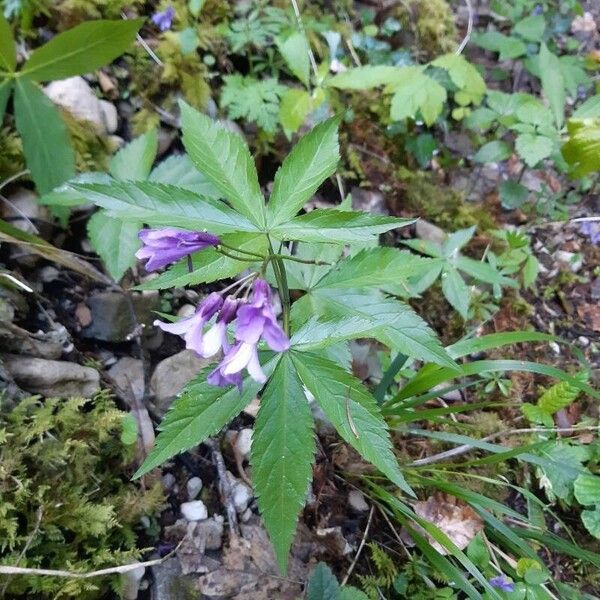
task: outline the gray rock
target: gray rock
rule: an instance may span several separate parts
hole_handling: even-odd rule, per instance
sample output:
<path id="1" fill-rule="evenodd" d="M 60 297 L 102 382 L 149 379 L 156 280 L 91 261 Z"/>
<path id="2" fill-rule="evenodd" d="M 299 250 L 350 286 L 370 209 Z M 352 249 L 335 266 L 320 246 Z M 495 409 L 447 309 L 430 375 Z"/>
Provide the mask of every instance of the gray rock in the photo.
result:
<path id="1" fill-rule="evenodd" d="M 247 428 L 239 431 L 236 438 L 234 446 L 236 451 L 242 459 L 247 459 L 250 454 L 252 443 L 252 429 L 247 429 Z"/>
<path id="2" fill-rule="evenodd" d="M 26 232 L 36 234 L 41 234 L 38 229 L 39 221 L 47 221 L 49 218 L 49 212 L 46 206 L 39 203 L 37 195 L 33 192 L 24 188 L 19 188 L 7 198 L 5 202 L 0 202 L 0 215 L 4 218 L 10 220 L 11 225 Z"/>
<path id="3" fill-rule="evenodd" d="M 54 81 L 44 88 L 45 94 L 55 103 L 71 112 L 76 118 L 93 124 L 99 134 L 114 133 L 118 126 L 118 117 L 116 107 L 110 103 L 97 98 L 92 89 L 82 77 L 73 77 L 65 79 Z"/>
<path id="4" fill-rule="evenodd" d="M 381 192 L 374 190 L 367 190 L 362 188 L 354 187 L 351 191 L 352 208 L 355 210 L 366 211 L 375 214 L 388 215 L 389 213 L 384 196 Z"/>
<path id="5" fill-rule="evenodd" d="M 186 486 L 188 498 L 190 501 L 195 499 L 198 495 L 202 489 L 203 485 L 201 478 L 197 477 L 193 477 L 188 480 Z"/>
<path id="6" fill-rule="evenodd" d="M 121 575 L 121 580 L 122 584 L 121 593 L 123 600 L 135 600 L 137 599 L 141 581 L 145 573 L 145 567 L 141 566 L 126 572 Z"/>
<path id="7" fill-rule="evenodd" d="M 175 485 L 176 481 L 176 480 L 175 476 L 171 473 L 167 473 L 163 475 L 162 480 L 163 486 L 166 491 L 169 491 L 173 489 Z"/>
<path id="8" fill-rule="evenodd" d="M 204 503 L 200 500 L 196 500 L 187 502 L 181 504 L 180 508 L 182 516 L 188 521 L 198 521 L 202 520 L 207 519 L 208 515 L 207 509 Z"/>
<path id="9" fill-rule="evenodd" d="M 136 322 L 131 312 L 130 305 L 125 295 L 117 292 L 106 291 L 97 293 L 89 297 L 86 303 L 90 309 L 92 317 L 92 323 L 82 330 L 83 337 L 112 342 L 120 342 L 129 340 L 136 327 Z M 154 319 L 153 311 L 158 307 L 160 300 L 158 293 L 132 294 L 132 302 L 137 318 L 137 324 L 149 325 Z"/>
<path id="10" fill-rule="evenodd" d="M 420 239 L 426 240 L 434 243 L 440 245 L 443 243 L 446 238 L 446 233 L 439 227 L 423 219 L 419 219 L 416 223 L 416 236 Z"/>
<path id="11" fill-rule="evenodd" d="M 154 403 L 159 414 L 163 414 L 169 407 L 174 397 L 181 392 L 185 385 L 201 371 L 207 365 L 212 361 L 200 357 L 194 352 L 190 350 L 184 350 L 160 362 L 152 375 L 150 383 L 150 389 L 155 399 Z"/>
<path id="12" fill-rule="evenodd" d="M 203 540 L 203 544 L 204 550 L 216 550 L 221 549 L 224 530 L 224 519 L 222 515 L 217 515 L 211 518 L 193 523 L 194 529 L 191 533 L 194 538 Z"/>
<path id="13" fill-rule="evenodd" d="M 108 370 L 107 374 L 120 396 L 126 399 L 131 399 L 142 400 L 144 396 L 144 378 L 143 365 L 141 360 L 130 357 L 122 357 Z"/>
<path id="14" fill-rule="evenodd" d="M 7 354 L 1 354 L 0 358 L 8 372 L 19 386 L 31 393 L 38 394 L 48 397 L 91 397 L 100 390 L 100 377 L 98 372 L 92 368 L 82 366 L 71 362 L 50 360 Z"/>
<path id="15" fill-rule="evenodd" d="M 198 600 L 198 591 L 195 584 L 195 578 L 191 576 L 187 576 L 183 575 L 178 557 L 172 557 L 158 565 L 152 566 L 153 580 L 153 592 L 152 596 L 153 600 Z"/>
<path id="16" fill-rule="evenodd" d="M 232 501 L 238 513 L 244 513 L 254 496 L 252 489 L 247 484 L 240 480 L 239 480 L 229 472 L 227 472 L 231 487 L 231 495 Z"/>
<path id="17" fill-rule="evenodd" d="M 353 489 L 349 492 L 348 497 L 348 503 L 351 509 L 359 513 L 365 512 L 369 510 L 369 507 L 367 503 L 363 494 L 358 490 Z"/>
<path id="18" fill-rule="evenodd" d="M 593 282 L 590 288 L 591 298 L 595 300 L 596 300 L 600 299 L 600 277 L 596 277 L 596 278 Z"/>

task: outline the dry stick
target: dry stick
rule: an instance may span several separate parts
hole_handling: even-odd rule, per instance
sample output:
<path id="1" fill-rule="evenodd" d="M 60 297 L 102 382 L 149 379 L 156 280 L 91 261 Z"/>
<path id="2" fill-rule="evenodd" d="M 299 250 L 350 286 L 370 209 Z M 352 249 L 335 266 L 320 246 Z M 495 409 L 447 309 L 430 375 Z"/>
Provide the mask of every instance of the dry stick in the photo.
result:
<path id="1" fill-rule="evenodd" d="M 531 433 L 575 433 L 587 431 L 596 431 L 600 430 L 600 426 L 587 426 L 578 428 L 527 428 L 503 431 L 492 434 L 475 441 L 482 443 L 488 442 L 496 438 L 508 435 L 517 435 Z M 442 460 L 464 454 L 472 450 L 481 449 L 471 445 L 465 444 L 443 452 L 421 459 L 414 461 L 407 466 L 413 467 L 426 465 L 442 461 Z M 408 430 L 406 433 L 419 435 L 419 433 Z"/>
<path id="2" fill-rule="evenodd" d="M 219 481 L 219 487 L 223 502 L 225 506 L 231 534 L 238 537 L 241 535 L 237 519 L 237 515 L 235 507 L 233 503 L 231 486 L 228 478 L 223 456 L 217 443 L 214 439 L 210 438 L 203 443 L 210 448 L 212 456 L 213 462 L 216 468 Z"/>
<path id="3" fill-rule="evenodd" d="M 373 515 L 374 511 L 374 505 L 372 505 L 369 514 L 366 526 L 360 543 L 354 558 L 341 584 L 343 586 L 345 586 L 356 565 L 359 558 L 366 542 L 366 539 L 370 528 Z"/>
<path id="4" fill-rule="evenodd" d="M 465 36 L 461 43 L 456 51 L 456 55 L 460 55 L 464 50 L 469 41 L 472 34 L 474 15 L 473 7 L 471 1 L 472 0 L 465 0 L 468 11 L 468 18 L 467 31 Z"/>

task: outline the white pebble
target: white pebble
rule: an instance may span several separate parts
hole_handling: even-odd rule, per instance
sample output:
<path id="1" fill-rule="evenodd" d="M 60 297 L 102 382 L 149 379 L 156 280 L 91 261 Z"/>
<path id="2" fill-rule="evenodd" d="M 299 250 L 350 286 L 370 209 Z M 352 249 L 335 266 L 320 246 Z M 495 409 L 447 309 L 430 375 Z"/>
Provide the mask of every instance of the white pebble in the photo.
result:
<path id="1" fill-rule="evenodd" d="M 180 508 L 183 516 L 186 520 L 191 521 L 197 521 L 206 519 L 208 515 L 207 509 L 204 503 L 200 500 L 196 500 L 188 502 L 182 503 Z"/>
<path id="2" fill-rule="evenodd" d="M 359 491 L 354 489 L 349 492 L 348 497 L 348 501 L 350 508 L 356 512 L 365 512 L 369 510 L 369 507 L 365 499 L 363 494 Z"/>
<path id="3" fill-rule="evenodd" d="M 243 429 L 239 431 L 235 444 L 235 448 L 238 453 L 242 458 L 246 459 L 250 454 L 252 442 L 252 429 Z"/>
<path id="4" fill-rule="evenodd" d="M 170 491 L 173 487 L 175 485 L 176 479 L 174 475 L 170 473 L 165 473 L 167 474 L 163 475 L 162 480 L 163 486 L 166 491 Z"/>
<path id="5" fill-rule="evenodd" d="M 189 479 L 186 486 L 187 490 L 188 499 L 193 500 L 197 497 L 201 490 L 202 490 L 203 484 L 202 480 L 198 477 L 193 477 Z"/>

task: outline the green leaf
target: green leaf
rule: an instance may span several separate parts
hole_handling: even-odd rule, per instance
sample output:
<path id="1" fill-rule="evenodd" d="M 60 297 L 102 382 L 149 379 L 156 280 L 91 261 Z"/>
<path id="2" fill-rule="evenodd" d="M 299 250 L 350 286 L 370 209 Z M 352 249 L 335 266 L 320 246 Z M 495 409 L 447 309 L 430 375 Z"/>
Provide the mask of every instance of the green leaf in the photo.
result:
<path id="1" fill-rule="evenodd" d="M 149 175 L 158 150 L 158 138 L 156 129 L 153 129 L 128 143 L 115 154 L 110 161 L 109 172 L 116 179 L 122 181 L 128 181 L 143 180 L 147 179 Z"/>
<path id="2" fill-rule="evenodd" d="M 552 110 L 557 128 L 560 129 L 564 122 L 564 110 L 566 97 L 565 84 L 561 68 L 561 64 L 557 56 L 550 52 L 545 43 L 541 43 L 539 58 L 540 75 L 543 91 L 549 102 Z"/>
<path id="3" fill-rule="evenodd" d="M 318 355 L 311 353 L 292 351 L 292 360 L 303 383 L 315 398 L 325 414 L 335 427 L 342 438 L 407 494 L 415 496 L 402 474 L 392 450 L 392 446 L 387 427 L 372 396 L 360 381 L 333 362 Z"/>
<path id="4" fill-rule="evenodd" d="M 569 136 L 569 140 L 561 147 L 561 152 L 566 161 L 574 167 L 572 174 L 575 177 L 582 177 L 590 173 L 600 170 L 600 119 L 590 119 L 578 120 L 570 119 L 567 125 Z"/>
<path id="5" fill-rule="evenodd" d="M 368 65 L 347 70 L 337 74 L 326 81 L 325 86 L 342 89 L 359 90 L 364 90 L 369 89 L 394 82 L 398 77 L 398 73 L 400 69 L 396 67 L 381 65 L 372 66 Z"/>
<path id="6" fill-rule="evenodd" d="M 488 263 L 479 261 L 463 256 L 459 256 L 453 259 L 453 265 L 461 271 L 471 276 L 480 281 L 494 285 L 517 288 L 518 284 L 514 279 L 505 276 L 500 273 Z"/>
<path id="7" fill-rule="evenodd" d="M 181 188 L 187 189 L 201 196 L 217 199 L 221 198 L 221 194 L 209 180 L 201 173 L 196 168 L 188 156 L 184 154 L 180 155 L 173 154 L 156 166 L 149 175 L 149 181 L 175 185 Z"/>
<path id="8" fill-rule="evenodd" d="M 262 385 L 247 377 L 244 382 L 242 393 L 234 386 L 224 388 L 208 384 L 205 379 L 208 369 L 185 387 L 182 393 L 172 404 L 161 424 L 155 447 L 133 477 L 138 478 L 177 454 L 196 446 L 215 434 L 225 425 L 242 411 L 258 393 Z M 274 367 L 273 361 L 264 367 L 265 373 Z"/>
<path id="9" fill-rule="evenodd" d="M 16 67 L 16 51 L 14 39 L 11 28 L 1 10 L 0 13 L 0 70 L 8 72 L 14 72 Z"/>
<path id="10" fill-rule="evenodd" d="M 481 101 L 486 91 L 485 81 L 475 66 L 465 59 L 462 55 L 458 55 L 454 53 L 451 53 L 440 56 L 431 63 L 432 65 L 446 70 L 455 86 L 458 87 L 462 96 L 466 101 L 463 105 L 472 103 L 478 105 Z"/>
<path id="11" fill-rule="evenodd" d="M 581 515 L 581 519 L 584 525 L 589 532 L 591 534 L 595 537 L 600 539 L 600 505 L 596 505 L 593 510 L 586 510 L 582 511 Z"/>
<path id="12" fill-rule="evenodd" d="M 299 512 L 304 505 L 312 477 L 312 466 L 316 449 L 312 414 L 300 380 L 288 353 L 281 358 L 262 396 L 252 438 L 251 461 L 253 481 L 258 498 L 258 504 L 275 551 L 278 563 L 283 572 L 287 571 L 288 553 L 295 533 Z"/>
<path id="13" fill-rule="evenodd" d="M 600 118 L 600 94 L 598 94 L 589 98 L 575 110 L 572 116 L 573 119 L 583 119 Z"/>
<path id="14" fill-rule="evenodd" d="M 445 257 L 452 257 L 458 253 L 458 250 L 465 246 L 472 238 L 476 230 L 475 226 L 459 230 L 458 230 L 448 235 L 442 245 L 442 252 Z"/>
<path id="15" fill-rule="evenodd" d="M 581 473 L 574 482 L 574 495 L 578 502 L 583 505 L 600 505 L 600 478 L 599 476 L 587 473 Z"/>
<path id="16" fill-rule="evenodd" d="M 414 219 L 404 219 L 370 214 L 366 212 L 340 211 L 332 209 L 316 209 L 311 212 L 294 218 L 289 222 L 276 226 L 270 231 L 271 235 L 278 239 L 322 243 L 341 243 L 362 242 L 371 240 L 376 236 L 387 231 L 408 225 L 414 222 Z"/>
<path id="17" fill-rule="evenodd" d="M 286 134 L 289 137 L 299 129 L 305 121 L 312 108 L 312 103 L 310 94 L 305 89 L 289 88 L 283 95 L 281 100 L 279 114 L 279 119 Z"/>
<path id="18" fill-rule="evenodd" d="M 314 289 L 325 288 L 335 288 L 339 289 L 375 287 L 382 287 L 391 282 L 398 283 L 421 271 L 424 265 L 432 261 L 418 256 L 412 253 L 388 247 L 379 247 L 377 248 L 363 250 L 357 254 L 340 262 L 319 281 L 314 285 Z"/>
<path id="19" fill-rule="evenodd" d="M 0 126 L 2 124 L 7 103 L 11 93 L 13 85 L 13 81 L 10 79 L 5 79 L 0 82 Z"/>
<path id="20" fill-rule="evenodd" d="M 564 381 L 556 384 L 547 389 L 538 400 L 538 406 L 547 414 L 552 415 L 571 404 L 576 400 L 580 393 L 579 389 L 568 382 Z M 575 376 L 583 382 L 587 380 L 585 373 Z"/>
<path id="21" fill-rule="evenodd" d="M 44 45 L 34 50 L 21 70 L 22 75 L 37 81 L 55 80 L 92 72 L 109 63 L 122 54 L 134 41 L 137 33 L 145 19 L 122 20 L 98 20 L 85 22 L 56 36 Z"/>
<path id="22" fill-rule="evenodd" d="M 310 72 L 309 53 L 310 49 L 305 35 L 299 32 L 295 32 L 285 39 L 280 37 L 276 38 L 276 44 L 287 65 L 290 70 L 307 88 L 309 84 Z"/>
<path id="23" fill-rule="evenodd" d="M 181 101 L 180 103 L 183 134 L 183 142 L 190 157 L 200 172 L 204 174 L 230 203 L 239 212 L 257 226 L 265 226 L 265 204 L 258 180 L 256 168 L 247 146 L 240 136 L 230 131 Z"/>
<path id="24" fill-rule="evenodd" d="M 129 413 L 123 419 L 121 425 L 121 429 L 120 440 L 124 445 L 128 446 L 133 444 L 137 442 L 138 436 L 138 431 L 137 420 L 133 414 Z"/>
<path id="25" fill-rule="evenodd" d="M 255 231 L 256 227 L 229 207 L 223 202 L 209 198 L 199 196 L 188 190 L 171 185 L 148 182 L 116 182 L 110 185 L 96 184 L 72 184 L 73 188 L 81 193 L 87 200 L 106 209 L 120 218 L 127 220 L 141 221 L 150 225 L 177 226 L 189 229 L 207 229 L 216 234 L 240 231 Z"/>
<path id="26" fill-rule="evenodd" d="M 22 139 L 24 154 L 33 179 L 40 194 L 46 194 L 75 175 L 75 161 L 67 129 L 58 110 L 47 96 L 32 82 L 21 77 L 16 80 L 14 106 L 16 125 Z"/>
<path id="27" fill-rule="evenodd" d="M 325 563 L 319 562 L 311 574 L 307 587 L 306 600 L 340 600 L 340 588 L 338 583 L 330 568 Z"/>
<path id="28" fill-rule="evenodd" d="M 543 36 L 546 25 L 544 15 L 530 15 L 519 21 L 514 25 L 513 32 L 519 35 L 529 42 L 540 42 Z"/>
<path id="29" fill-rule="evenodd" d="M 524 186 L 516 181 L 508 180 L 501 183 L 499 187 L 499 195 L 503 208 L 511 210 L 510 209 L 520 208 L 527 200 L 529 196 L 529 190 Z"/>
<path id="30" fill-rule="evenodd" d="M 178 262 L 156 278 L 150 279 L 135 288 L 141 290 L 179 288 L 189 285 L 196 285 L 233 277 L 248 268 L 249 263 L 230 258 L 218 252 L 213 248 L 207 248 L 196 254 L 192 255 L 192 272 L 189 272 L 187 259 Z M 238 233 L 236 234 L 225 234 L 221 236 L 222 241 L 227 244 L 243 250 L 266 254 L 267 242 L 265 235 L 252 233 Z"/>
<path id="31" fill-rule="evenodd" d="M 529 167 L 533 167 L 551 155 L 554 149 L 554 144 L 552 140 L 544 136 L 528 133 L 524 133 L 517 136 L 515 143 L 515 149 L 520 156 Z"/>
<path id="32" fill-rule="evenodd" d="M 484 163 L 497 162 L 508 159 L 512 154 L 512 149 L 508 143 L 498 140 L 494 140 L 483 145 L 473 157 L 474 162 Z"/>
<path id="33" fill-rule="evenodd" d="M 448 265 L 444 269 L 442 273 L 442 291 L 446 299 L 465 321 L 468 316 L 468 310 L 470 302 L 470 291 L 469 287 L 459 273 L 456 268 Z"/>
<path id="34" fill-rule="evenodd" d="M 142 224 L 134 222 L 125 222 L 110 216 L 105 211 L 99 210 L 89 219 L 87 225 L 87 230 L 90 241 L 94 249 L 102 259 L 110 275 L 115 281 L 119 281 L 127 269 L 136 263 L 135 253 L 141 245 L 138 234 Z"/>
<path id="35" fill-rule="evenodd" d="M 334 173 L 340 158 L 339 151 L 338 129 L 340 117 L 333 117 L 317 125 L 309 133 L 302 137 L 285 159 L 275 175 L 273 187 L 267 208 L 268 214 L 267 221 L 271 227 L 279 225 L 288 221 L 295 215 L 314 194 L 323 181 Z"/>
<path id="36" fill-rule="evenodd" d="M 351 586 L 346 586 L 341 589 L 340 596 L 340 600 L 369 600 L 368 596 L 364 593 L 358 589 Z"/>
<path id="37" fill-rule="evenodd" d="M 409 66 L 398 69 L 399 76 L 391 88 L 394 93 L 391 102 L 390 115 L 393 120 L 402 120 L 406 118 L 414 118 L 419 110 L 426 124 L 430 126 L 434 123 L 441 113 L 448 94 L 444 87 L 423 72 L 422 67 Z"/>
<path id="38" fill-rule="evenodd" d="M 472 37 L 473 43 L 487 50 L 494 52 L 499 52 L 499 60 L 513 59 L 525 55 L 527 51 L 527 47 L 524 42 L 517 38 L 507 36 L 496 31 L 488 31 L 488 32 L 477 34 Z"/>

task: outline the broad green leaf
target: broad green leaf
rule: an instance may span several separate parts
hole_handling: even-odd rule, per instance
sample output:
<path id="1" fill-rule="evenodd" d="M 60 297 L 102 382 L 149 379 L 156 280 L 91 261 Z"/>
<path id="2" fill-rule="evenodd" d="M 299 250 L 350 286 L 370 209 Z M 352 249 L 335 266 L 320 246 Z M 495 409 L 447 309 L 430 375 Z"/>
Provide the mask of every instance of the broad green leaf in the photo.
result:
<path id="1" fill-rule="evenodd" d="M 190 157 L 200 172 L 204 174 L 239 213 L 258 226 L 265 226 L 265 204 L 258 180 L 256 168 L 247 146 L 242 138 L 181 101 L 180 101 L 183 136 L 183 142 Z"/>
<path id="2" fill-rule="evenodd" d="M 344 260 L 331 270 L 319 281 L 314 285 L 314 289 L 323 288 L 353 288 L 382 287 L 391 282 L 398 283 L 417 273 L 421 272 L 423 265 L 430 261 L 412 253 L 387 247 L 379 247 L 371 249 L 366 249 L 351 257 Z"/>
<path id="3" fill-rule="evenodd" d="M 172 457 L 198 445 L 217 432 L 243 410 L 261 389 L 262 385 L 247 377 L 244 382 L 242 393 L 233 385 L 225 388 L 211 385 L 206 382 L 207 369 L 186 386 L 182 393 L 172 404 L 160 426 L 160 433 L 156 440 L 156 445 L 133 477 L 138 478 Z M 274 365 L 272 361 L 264 367 L 265 373 L 270 372 Z"/>
<path id="4" fill-rule="evenodd" d="M 289 355 L 284 353 L 261 397 L 260 405 L 253 432 L 251 456 L 252 475 L 260 510 L 273 545 L 279 566 L 284 573 L 287 569 L 288 554 L 295 532 L 299 513 L 305 503 L 312 476 L 312 466 L 316 449 L 313 417 L 300 380 Z"/>
<path id="5" fill-rule="evenodd" d="M 470 289 L 455 267 L 447 265 L 442 272 L 442 291 L 446 299 L 461 316 L 466 321 L 468 314 L 468 310 L 470 302 Z"/>
<path id="6" fill-rule="evenodd" d="M 285 39 L 280 37 L 276 38 L 276 44 L 288 67 L 293 74 L 305 85 L 309 86 L 310 70 L 309 55 L 310 49 L 305 35 L 299 32 L 295 32 Z"/>
<path id="7" fill-rule="evenodd" d="M 178 262 L 156 278 L 150 279 L 135 288 L 141 290 L 179 288 L 189 285 L 196 285 L 233 277 L 247 269 L 250 263 L 240 261 L 226 256 L 218 252 L 213 248 L 207 248 L 196 254 L 192 255 L 192 272 L 189 272 L 187 259 Z M 225 234 L 221 236 L 222 241 L 227 244 L 243 250 L 266 254 L 267 242 L 265 235 L 252 233 L 239 233 L 237 234 Z"/>
<path id="8" fill-rule="evenodd" d="M 2 11 L 0 11 L 0 71 L 13 72 L 16 67 L 16 51 L 14 39 L 11 28 Z"/>
<path id="9" fill-rule="evenodd" d="M 5 79 L 0 81 L 0 127 L 3 121 L 7 103 L 11 93 L 13 85 L 13 81 L 10 79 Z"/>
<path id="10" fill-rule="evenodd" d="M 537 165 L 543 160 L 549 157 L 552 153 L 554 149 L 554 144 L 552 140 L 545 136 L 537 135 L 529 133 L 524 133 L 517 136 L 515 143 L 515 149 L 520 156 L 529 167 L 533 167 Z"/>
<path id="11" fill-rule="evenodd" d="M 440 115 L 447 97 L 447 92 L 439 83 L 424 73 L 422 67 L 409 66 L 398 69 L 398 76 L 395 82 L 388 87 L 394 94 L 391 101 L 390 115 L 393 120 L 402 120 L 406 118 L 414 118 L 419 110 L 427 126 L 431 126 Z"/>
<path id="12" fill-rule="evenodd" d="M 499 195 L 503 208 L 510 210 L 512 209 L 519 208 L 527 201 L 530 192 L 526 187 L 516 181 L 508 180 L 501 183 L 499 187 Z"/>
<path id="13" fill-rule="evenodd" d="M 524 42 L 517 38 L 507 36 L 497 31 L 489 31 L 487 32 L 473 35 L 471 39 L 477 45 L 487 50 L 499 53 L 499 59 L 502 60 L 517 58 L 526 54 L 527 48 Z"/>
<path id="14" fill-rule="evenodd" d="M 518 34 L 526 40 L 532 42 L 540 42 L 543 36 L 546 27 L 545 18 L 543 15 L 530 15 L 516 23 L 513 29 L 513 32 Z"/>
<path id="15" fill-rule="evenodd" d="M 141 245 L 137 234 L 143 224 L 134 222 L 124 222 L 117 218 L 107 215 L 103 209 L 91 216 L 87 224 L 88 236 L 94 249 L 102 259 L 110 275 L 115 281 L 119 281 L 127 269 L 136 263 L 135 253 Z"/>
<path id="16" fill-rule="evenodd" d="M 16 125 L 22 139 L 24 154 L 33 179 L 40 194 L 46 194 L 74 176 L 75 172 L 75 161 L 67 129 L 58 110 L 47 96 L 32 82 L 20 77 L 15 82 L 14 106 Z"/>
<path id="17" fill-rule="evenodd" d="M 545 43 L 541 43 L 539 58 L 540 75 L 543 91 L 549 102 L 552 110 L 557 128 L 561 128 L 564 122 L 564 110 L 566 97 L 565 84 L 561 69 L 561 65 L 558 57 L 549 51 Z"/>
<path id="18" fill-rule="evenodd" d="M 57 80 L 92 72 L 111 62 L 123 53 L 134 41 L 137 33 L 144 21 L 143 19 L 121 20 L 99 20 L 84 22 L 56 36 L 44 45 L 33 51 L 21 70 L 22 75 L 37 81 Z"/>
<path id="19" fill-rule="evenodd" d="M 476 230 L 475 226 L 472 227 L 455 231 L 447 236 L 442 245 L 442 252 L 445 257 L 452 257 L 471 240 Z"/>
<path id="20" fill-rule="evenodd" d="M 600 119 L 588 119 L 580 120 L 570 119 L 567 125 L 569 136 L 569 140 L 561 147 L 561 152 L 566 161 L 574 167 L 572 174 L 575 177 L 582 177 L 590 173 L 600 170 Z"/>
<path id="21" fill-rule="evenodd" d="M 156 128 L 131 141 L 118 151 L 111 159 L 109 169 L 110 174 L 116 179 L 122 181 L 127 181 L 146 180 L 149 175 L 158 150 L 158 138 Z"/>
<path id="22" fill-rule="evenodd" d="M 600 118 L 600 93 L 589 98 L 575 110 L 572 116 L 573 119 L 585 119 Z"/>
<path id="23" fill-rule="evenodd" d="M 295 216 L 304 205 L 314 194 L 323 181 L 335 172 L 339 159 L 339 144 L 338 135 L 339 117 L 333 117 L 319 124 L 299 140 L 285 159 L 275 175 L 273 187 L 267 208 L 268 216 L 268 222 L 271 227 L 285 223 Z"/>
<path id="24" fill-rule="evenodd" d="M 290 88 L 283 94 L 280 105 L 279 118 L 282 126 L 288 138 L 299 129 L 305 121 L 312 108 L 312 103 L 310 94 L 305 89 Z"/>
<path id="25" fill-rule="evenodd" d="M 512 149 L 508 143 L 498 140 L 494 140 L 483 145 L 473 157 L 474 162 L 484 163 L 499 162 L 508 159 L 512 154 Z"/>
<path id="26" fill-rule="evenodd" d="M 578 502 L 583 505 L 600 505 L 600 477 L 589 473 L 581 473 L 574 482 L 574 495 Z"/>
<path id="27" fill-rule="evenodd" d="M 358 589 L 351 586 L 346 586 L 341 588 L 339 600 L 369 600 L 368 596 L 363 592 Z"/>
<path id="28" fill-rule="evenodd" d="M 171 184 L 183 188 L 187 189 L 201 196 L 217 199 L 221 198 L 221 194 L 209 180 L 201 173 L 196 168 L 188 156 L 184 154 L 181 155 L 173 154 L 156 166 L 150 174 L 148 180 L 159 183 Z"/>
<path id="29" fill-rule="evenodd" d="M 516 115 L 518 109 L 524 103 L 535 99 L 534 97 L 528 94 L 519 93 L 511 94 L 506 93 L 496 90 L 488 90 L 487 95 L 487 100 L 488 106 L 502 117 L 508 117 Z"/>
<path id="30" fill-rule="evenodd" d="M 486 89 L 485 81 L 475 66 L 462 56 L 454 53 L 451 53 L 440 56 L 431 63 L 434 66 L 445 69 L 448 73 L 452 81 L 459 89 L 464 99 L 468 101 L 464 105 L 471 103 L 476 104 L 480 103 L 485 93 Z"/>
<path id="31" fill-rule="evenodd" d="M 519 285 L 514 279 L 504 276 L 488 263 L 479 261 L 463 256 L 457 256 L 452 262 L 457 268 L 478 280 L 489 284 L 515 288 Z"/>
<path id="32" fill-rule="evenodd" d="M 332 209 L 316 209 L 311 212 L 294 218 L 287 223 L 276 226 L 269 233 L 277 239 L 321 243 L 341 243 L 362 242 L 372 240 L 375 236 L 390 230 L 408 225 L 414 222 L 414 219 L 404 219 L 370 214 L 365 212 L 339 211 Z"/>
<path id="33" fill-rule="evenodd" d="M 310 264 L 287 261 L 286 268 L 290 289 L 296 289 L 307 290 L 315 286 L 318 281 L 331 270 L 340 258 L 343 252 L 343 246 L 339 245 L 320 243 L 322 244 L 298 244 L 294 256 L 307 260 L 321 262 L 327 264 Z"/>
<path id="34" fill-rule="evenodd" d="M 71 188 L 72 184 L 81 183 L 93 183 L 110 184 L 114 181 L 112 177 L 106 173 L 100 172 L 86 172 L 77 175 L 68 181 L 60 185 L 51 192 L 44 195 L 39 198 L 39 203 L 59 207 L 92 206 L 81 193 Z"/>
<path id="35" fill-rule="evenodd" d="M 520 103 L 516 111 L 517 118 L 524 123 L 534 125 L 540 127 L 545 127 L 552 126 L 553 118 L 552 112 L 537 98 L 529 98 Z"/>
<path id="36" fill-rule="evenodd" d="M 342 438 L 407 494 L 415 496 L 401 472 L 392 450 L 392 446 L 387 426 L 380 413 L 374 398 L 358 379 L 345 371 L 335 363 L 316 354 L 292 351 L 292 360 L 303 383 L 314 397 L 327 417 L 332 423 Z"/>
<path id="37" fill-rule="evenodd" d="M 340 588 L 338 583 L 330 568 L 325 563 L 319 562 L 312 572 L 307 585 L 306 600 L 340 600 Z"/>
<path id="38" fill-rule="evenodd" d="M 538 400 L 538 407 L 551 416 L 562 409 L 567 407 L 576 400 L 580 393 L 580 389 L 572 385 L 568 382 L 559 382 L 546 390 Z M 583 382 L 587 382 L 587 375 L 583 372 L 575 376 Z"/>
<path id="39" fill-rule="evenodd" d="M 326 81 L 325 86 L 342 89 L 361 90 L 369 89 L 394 82 L 398 77 L 398 73 L 400 69 L 396 67 L 380 65 L 373 66 L 369 65 L 346 70 L 346 71 L 337 74 Z"/>
<path id="40" fill-rule="evenodd" d="M 152 225 L 173 226 L 189 229 L 206 229 L 215 234 L 239 231 L 255 231 L 256 227 L 221 201 L 199 196 L 188 190 L 171 185 L 148 182 L 116 182 L 110 185 L 94 184 L 72 184 L 73 188 L 81 193 L 87 200 L 110 211 L 121 219 L 139 221 Z"/>
<path id="41" fill-rule="evenodd" d="M 591 534 L 595 537 L 600 539 L 600 505 L 596 505 L 593 510 L 586 510 L 582 511 L 581 515 L 581 519 L 584 525 L 589 532 Z"/>

